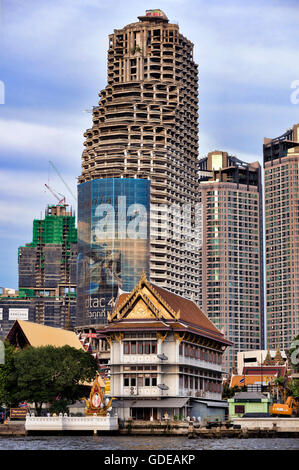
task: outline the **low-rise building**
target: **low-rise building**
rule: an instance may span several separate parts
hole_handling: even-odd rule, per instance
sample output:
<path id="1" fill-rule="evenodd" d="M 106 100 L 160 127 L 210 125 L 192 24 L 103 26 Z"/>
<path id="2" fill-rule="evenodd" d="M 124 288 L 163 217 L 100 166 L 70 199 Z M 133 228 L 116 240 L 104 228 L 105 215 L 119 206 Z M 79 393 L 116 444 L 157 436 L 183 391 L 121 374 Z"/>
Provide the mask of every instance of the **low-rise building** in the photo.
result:
<path id="1" fill-rule="evenodd" d="M 239 352 L 237 354 L 237 374 L 242 375 L 244 367 L 252 367 L 266 365 L 283 365 L 287 360 L 287 355 L 285 351 L 281 351 L 278 347 L 276 350 L 251 350 Z"/>
<path id="2" fill-rule="evenodd" d="M 67 345 L 79 349 L 84 349 L 75 332 L 53 327 L 42 325 L 32 322 L 20 320 L 16 320 L 10 330 L 5 339 L 11 344 L 18 348 L 22 349 L 28 346 L 38 347 L 45 346 L 63 347 Z"/>
<path id="3" fill-rule="evenodd" d="M 281 352 L 279 348 L 275 351 L 250 351 L 238 353 L 238 366 L 237 371 L 233 370 L 230 377 L 230 381 L 229 385 L 231 388 L 236 387 L 243 388 L 247 391 L 261 391 L 270 390 L 270 389 L 278 378 L 283 377 L 290 373 L 288 366 L 287 356 L 285 352 Z"/>
<path id="4" fill-rule="evenodd" d="M 108 323 L 99 333 L 105 336 L 110 344 L 111 394 L 116 400 L 112 403 L 121 418 L 149 419 L 161 419 L 166 415 L 170 418 L 184 416 L 196 417 L 218 416 L 223 418 L 228 404 L 222 400 L 222 359 L 225 348 L 231 344 L 199 308 L 195 303 L 149 282 L 143 274 L 138 284 L 132 292 L 119 294 L 114 312 L 108 316 Z"/>
<path id="5" fill-rule="evenodd" d="M 231 419 L 238 418 L 242 417 L 245 413 L 269 413 L 270 399 L 262 393 L 256 392 L 239 392 L 232 398 L 228 399 L 229 411 L 229 418 Z"/>
<path id="6" fill-rule="evenodd" d="M 88 352 L 94 356 L 97 359 L 99 367 L 99 371 L 102 377 L 110 377 L 110 351 L 109 344 L 106 338 L 103 334 L 97 332 L 96 328 L 89 326 L 83 326 L 81 327 L 76 327 L 75 330 L 86 352 Z"/>

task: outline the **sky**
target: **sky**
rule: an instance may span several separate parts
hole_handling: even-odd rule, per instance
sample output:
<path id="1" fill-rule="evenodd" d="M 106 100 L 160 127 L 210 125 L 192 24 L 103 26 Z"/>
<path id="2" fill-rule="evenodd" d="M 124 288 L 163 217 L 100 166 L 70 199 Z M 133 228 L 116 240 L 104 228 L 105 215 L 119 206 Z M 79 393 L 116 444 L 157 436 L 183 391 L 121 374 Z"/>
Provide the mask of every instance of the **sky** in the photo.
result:
<path id="1" fill-rule="evenodd" d="M 165 12 L 171 22 L 179 24 L 180 32 L 194 43 L 194 60 L 199 66 L 199 158 L 205 156 L 208 152 L 216 149 L 226 151 L 245 161 L 262 161 L 263 137 L 277 137 L 299 121 L 299 103 L 291 99 L 295 86 L 299 88 L 298 32 L 299 16 L 299 0 L 195 0 L 161 0 L 157 3 L 141 0 L 109 0 L 0 0 L 0 261 L 0 287 L 18 288 L 17 263 L 18 247 L 32 241 L 32 221 L 43 216 L 46 205 L 58 202 L 44 185 L 49 184 L 56 192 L 66 196 L 67 202 L 76 210 L 77 179 L 81 171 L 81 158 L 85 130 L 93 124 L 90 109 L 98 104 L 98 93 L 106 86 L 108 37 L 114 30 L 133 22 L 148 9 L 159 8 Z"/>

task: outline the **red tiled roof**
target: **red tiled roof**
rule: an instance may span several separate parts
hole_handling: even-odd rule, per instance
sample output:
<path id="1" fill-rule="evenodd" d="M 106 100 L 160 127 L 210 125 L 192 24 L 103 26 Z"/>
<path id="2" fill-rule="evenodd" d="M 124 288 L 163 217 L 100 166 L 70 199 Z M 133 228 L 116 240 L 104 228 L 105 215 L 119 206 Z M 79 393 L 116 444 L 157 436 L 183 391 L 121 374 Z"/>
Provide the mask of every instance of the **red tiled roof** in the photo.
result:
<path id="1" fill-rule="evenodd" d="M 180 312 L 180 318 L 176 321 L 180 321 L 189 325 L 191 329 L 199 329 L 204 334 L 213 338 L 221 340 L 230 345 L 230 342 L 224 339 L 223 335 L 201 310 L 192 300 L 186 299 L 163 288 L 157 286 L 147 281 L 147 282 L 153 289 L 168 305 L 176 313 Z M 126 299 L 130 296 L 130 293 L 123 293 L 119 295 L 116 310 L 125 303 Z M 177 322 L 170 326 L 176 328 L 179 326 Z M 168 323 L 167 319 L 163 319 L 163 321 Z M 134 325 L 138 325 L 136 321 Z"/>
<path id="2" fill-rule="evenodd" d="M 201 310 L 192 300 L 186 299 L 180 296 L 158 286 L 152 285 L 153 287 L 158 293 L 168 304 L 172 309 L 176 312 L 180 311 L 180 319 L 186 322 L 212 331 L 218 333 L 216 334 L 221 334 L 216 327 Z"/>

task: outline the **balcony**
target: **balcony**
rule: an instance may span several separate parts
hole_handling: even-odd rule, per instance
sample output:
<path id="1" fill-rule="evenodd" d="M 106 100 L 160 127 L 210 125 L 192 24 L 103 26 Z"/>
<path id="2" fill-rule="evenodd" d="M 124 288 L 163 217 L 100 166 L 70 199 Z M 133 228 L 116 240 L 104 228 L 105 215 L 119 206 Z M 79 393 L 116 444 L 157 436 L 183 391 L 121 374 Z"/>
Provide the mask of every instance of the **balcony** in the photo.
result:
<path id="1" fill-rule="evenodd" d="M 179 389 L 179 396 L 186 396 L 199 399 L 219 400 L 223 399 L 221 393 L 212 392 L 201 390 L 193 390 L 182 388 L 183 389 Z"/>
<path id="2" fill-rule="evenodd" d="M 179 357 L 179 361 L 180 365 L 191 365 L 202 368 L 209 369 L 220 372 L 222 372 L 222 365 L 220 364 L 216 364 L 206 361 L 188 357 L 185 357 L 180 355 Z"/>
<path id="3" fill-rule="evenodd" d="M 168 391 L 163 391 L 163 394 L 162 391 L 156 386 L 152 386 L 154 387 L 148 386 L 150 387 L 124 387 L 123 391 L 123 395 L 127 397 L 132 397 L 132 398 L 137 396 L 140 397 L 155 397 L 166 396 L 168 395 Z"/>
<path id="4" fill-rule="evenodd" d="M 150 355 L 142 354 L 137 355 L 129 354 L 124 354 L 123 357 L 122 363 L 125 364 L 146 364 L 150 363 L 155 364 L 162 362 L 157 358 L 157 354 L 148 354 Z"/>

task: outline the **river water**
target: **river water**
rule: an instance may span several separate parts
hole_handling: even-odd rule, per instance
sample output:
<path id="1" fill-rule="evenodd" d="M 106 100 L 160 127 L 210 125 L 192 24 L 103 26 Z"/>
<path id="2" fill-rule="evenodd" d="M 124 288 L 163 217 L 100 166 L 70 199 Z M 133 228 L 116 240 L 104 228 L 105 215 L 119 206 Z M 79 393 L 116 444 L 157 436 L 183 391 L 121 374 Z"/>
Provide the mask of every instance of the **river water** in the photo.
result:
<path id="1" fill-rule="evenodd" d="M 236 439 L 232 438 L 212 439 L 189 439 L 185 437 L 141 436 L 38 436 L 27 436 L 25 437 L 0 437 L 0 450 L 108 450 L 130 450 L 134 451 L 145 450 L 182 450 L 187 452 L 197 450 L 299 450 L 299 438 L 276 438 Z"/>

